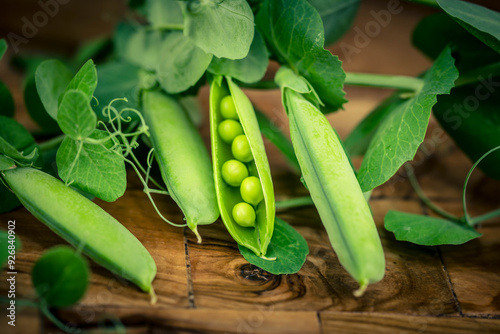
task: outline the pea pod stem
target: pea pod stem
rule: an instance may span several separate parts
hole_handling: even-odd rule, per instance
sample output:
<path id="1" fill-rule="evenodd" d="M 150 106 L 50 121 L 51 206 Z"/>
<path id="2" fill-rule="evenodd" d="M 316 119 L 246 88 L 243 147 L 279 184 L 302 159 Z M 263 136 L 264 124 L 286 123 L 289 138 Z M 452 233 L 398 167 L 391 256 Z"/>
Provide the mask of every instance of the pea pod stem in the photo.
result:
<path id="1" fill-rule="evenodd" d="M 276 209 L 279 210 L 289 209 L 292 208 L 306 206 L 314 205 L 314 203 L 311 197 L 309 196 L 305 196 L 301 197 L 293 198 L 289 199 L 280 201 L 276 201 Z"/>
<path id="2" fill-rule="evenodd" d="M 408 76 L 394 75 L 378 74 L 351 72 L 346 72 L 345 85 L 362 86 L 381 88 L 406 90 L 415 92 L 420 90 L 423 86 L 423 80 L 420 78 Z M 242 84 L 242 87 L 254 89 L 278 89 L 279 87 L 275 82 L 270 80 L 268 81 L 263 81 L 253 84 Z"/>
<path id="3" fill-rule="evenodd" d="M 482 215 L 471 218 L 470 217 L 470 221 L 472 225 L 476 225 L 484 221 L 500 216 L 500 208 L 496 210 L 494 210 L 492 211 Z"/>
<path id="4" fill-rule="evenodd" d="M 459 222 L 460 220 L 459 218 L 444 210 L 439 207 L 432 202 L 425 194 L 419 184 L 414 172 L 413 168 L 411 168 L 409 164 L 404 164 L 404 165 L 409 181 L 420 200 L 433 211 L 438 214 L 444 217 L 453 221 Z"/>
<path id="5" fill-rule="evenodd" d="M 373 87 L 395 89 L 399 89 L 413 91 L 418 92 L 423 86 L 423 80 L 419 78 L 406 76 L 375 74 L 346 72 L 345 84 L 347 85 L 366 86 Z"/>

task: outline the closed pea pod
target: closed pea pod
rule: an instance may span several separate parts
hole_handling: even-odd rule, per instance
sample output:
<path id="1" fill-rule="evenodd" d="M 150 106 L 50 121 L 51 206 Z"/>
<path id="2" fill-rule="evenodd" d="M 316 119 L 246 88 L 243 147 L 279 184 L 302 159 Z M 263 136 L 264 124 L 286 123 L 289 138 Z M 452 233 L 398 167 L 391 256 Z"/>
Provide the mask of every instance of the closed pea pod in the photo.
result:
<path id="1" fill-rule="evenodd" d="M 210 224 L 216 221 L 219 215 L 213 177 L 212 166 L 208 152 L 199 133 L 182 108 L 175 99 L 159 91 L 144 91 L 143 96 L 143 113 L 151 135 L 151 139 L 155 152 L 156 159 L 160 167 L 161 173 L 170 195 L 183 211 L 188 227 L 197 235 L 199 243 L 201 239 L 197 231 L 197 225 Z"/>
<path id="2" fill-rule="evenodd" d="M 370 209 L 364 197 L 353 170 L 338 138 L 327 119 L 315 106 L 294 90 L 285 87 L 284 92 L 284 103 L 289 117 L 291 138 L 304 178 L 332 245 L 342 265 L 360 283 L 360 289 L 354 294 L 361 295 L 369 284 L 379 281 L 383 278 L 385 269 L 385 262 L 383 250 Z"/>
<path id="3" fill-rule="evenodd" d="M 229 78 L 216 77 L 211 83 L 210 94 L 210 117 L 212 152 L 214 168 L 214 178 L 221 217 L 228 231 L 237 243 L 253 251 L 256 255 L 264 257 L 271 239 L 274 227 L 275 211 L 274 195 L 270 169 L 261 134 L 251 102 L 236 84 Z M 246 164 L 249 174 L 242 178 L 238 182 L 231 185 L 225 182 L 223 176 L 223 167 L 227 161 L 238 159 L 234 156 L 230 145 L 221 138 L 217 131 L 219 124 L 227 118 L 239 120 L 248 144 L 248 152 L 244 146 L 243 161 L 239 161 Z M 255 212 L 255 227 L 252 227 L 252 213 L 246 205 L 241 205 L 234 210 L 240 221 L 241 225 L 236 221 L 232 211 L 236 205 L 244 201 L 241 196 L 239 186 L 246 176 L 253 176 L 259 179 L 262 186 L 262 194 L 263 200 L 253 207 L 249 205 Z M 226 105 L 233 106 L 235 113 L 225 111 Z"/>
<path id="4" fill-rule="evenodd" d="M 156 274 L 156 265 L 152 257 L 136 237 L 129 232 L 125 227 L 100 207 L 76 191 L 66 186 L 59 180 L 39 170 L 28 167 L 16 167 L 2 172 L 3 179 L 23 204 L 34 216 L 45 224 L 52 230 L 79 250 L 79 248 L 93 260 L 100 265 L 114 273 L 121 276 L 137 285 L 140 289 L 151 294 L 153 302 L 155 298 L 152 282 Z"/>

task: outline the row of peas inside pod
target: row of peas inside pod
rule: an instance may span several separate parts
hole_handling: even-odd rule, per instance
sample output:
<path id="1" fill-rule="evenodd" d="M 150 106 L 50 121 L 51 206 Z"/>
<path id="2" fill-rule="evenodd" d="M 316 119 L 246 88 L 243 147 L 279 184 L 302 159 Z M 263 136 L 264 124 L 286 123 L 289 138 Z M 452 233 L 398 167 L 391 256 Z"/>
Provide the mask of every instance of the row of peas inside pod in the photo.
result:
<path id="1" fill-rule="evenodd" d="M 257 175 L 253 161 L 253 155 L 248 140 L 240 123 L 233 99 L 231 95 L 226 95 L 221 101 L 220 106 L 220 110 L 223 120 L 218 127 L 218 133 L 223 142 L 231 146 L 231 151 L 234 158 L 224 162 L 221 171 L 223 180 L 230 186 L 235 187 L 239 187 L 242 201 L 233 206 L 232 211 L 232 215 L 235 222 L 243 227 L 255 227 L 256 215 L 255 209 L 264 198 L 261 183 Z"/>

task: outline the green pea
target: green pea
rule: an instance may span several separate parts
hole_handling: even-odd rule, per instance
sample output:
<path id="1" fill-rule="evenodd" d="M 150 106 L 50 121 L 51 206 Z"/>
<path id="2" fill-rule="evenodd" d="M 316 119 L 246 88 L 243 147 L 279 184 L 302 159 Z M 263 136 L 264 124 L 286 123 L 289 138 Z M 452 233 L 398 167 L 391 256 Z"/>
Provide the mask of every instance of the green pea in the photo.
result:
<path id="1" fill-rule="evenodd" d="M 226 143 L 231 144 L 236 137 L 243 134 L 243 129 L 240 123 L 237 121 L 230 119 L 228 119 L 223 121 L 219 124 L 218 131 L 218 132 L 222 140 Z"/>
<path id="2" fill-rule="evenodd" d="M 222 177 L 226 183 L 232 186 L 236 187 L 240 186 L 243 180 L 248 177 L 248 170 L 246 166 L 241 162 L 237 160 L 228 160 L 223 164 L 221 172 L 222 173 Z"/>
<path id="3" fill-rule="evenodd" d="M 152 257 L 136 237 L 129 232 L 124 226 L 96 204 L 52 176 L 34 168 L 24 167 L 2 171 L 2 175 L 4 180 L 26 208 L 37 218 L 53 231 L 78 249 L 80 249 L 94 261 L 114 273 L 131 281 L 144 291 L 154 296 L 152 281 L 156 274 L 156 265 Z"/>
<path id="4" fill-rule="evenodd" d="M 244 135 L 240 135 L 235 138 L 234 139 L 231 146 L 231 150 L 234 157 L 239 160 L 243 162 L 249 162 L 253 160 L 253 155 L 247 137 Z"/>
<path id="5" fill-rule="evenodd" d="M 231 95 L 228 95 L 223 98 L 222 99 L 220 103 L 220 110 L 221 114 L 224 119 L 230 119 L 237 120 L 239 119 L 236 110 L 233 98 L 232 99 Z"/>
<path id="6" fill-rule="evenodd" d="M 243 227 L 255 227 L 256 214 L 254 208 L 249 204 L 245 202 L 240 202 L 233 207 L 232 214 L 234 219 L 236 223 Z"/>
<path id="7" fill-rule="evenodd" d="M 245 202 L 252 204 L 253 206 L 257 206 L 264 198 L 263 196 L 262 187 L 259 178 L 253 176 L 249 176 L 242 181 L 240 188 L 240 192 L 241 196 Z"/>

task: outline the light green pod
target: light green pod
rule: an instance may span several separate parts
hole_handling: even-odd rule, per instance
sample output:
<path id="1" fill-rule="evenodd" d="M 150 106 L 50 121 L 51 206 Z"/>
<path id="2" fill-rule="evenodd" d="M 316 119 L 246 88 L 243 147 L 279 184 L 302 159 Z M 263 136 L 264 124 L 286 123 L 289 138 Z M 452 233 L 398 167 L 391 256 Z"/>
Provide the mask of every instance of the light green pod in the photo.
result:
<path id="1" fill-rule="evenodd" d="M 369 207 L 364 197 L 353 170 L 338 138 L 325 116 L 312 104 L 300 94 L 290 89 L 285 89 L 285 105 L 289 118 L 291 138 L 304 178 L 329 237 L 331 243 L 342 265 L 360 283 L 360 288 L 356 294 L 361 296 L 368 284 L 378 282 L 383 278 L 385 270 L 385 259 L 379 236 Z"/>
<path id="2" fill-rule="evenodd" d="M 156 274 L 157 269 L 154 260 L 138 239 L 119 222 L 100 207 L 76 191 L 64 185 L 64 183 L 48 174 L 36 169 L 27 167 L 19 167 L 2 171 L 3 178 L 25 207 L 37 218 L 57 234 L 76 248 L 81 250 L 93 260 L 100 265 L 114 273 L 134 283 L 142 290 L 151 294 L 154 302 L 155 298 L 152 282 Z"/>
<path id="3" fill-rule="evenodd" d="M 213 177 L 213 170 L 209 154 L 198 131 L 177 101 L 172 97 L 160 91 L 144 91 L 143 96 L 143 113 L 151 135 L 151 139 L 155 152 L 156 159 L 160 167 L 161 173 L 170 195 L 184 213 L 187 225 L 197 236 L 199 243 L 201 240 L 197 230 L 197 225 L 211 224 L 219 218 L 219 212 Z"/>
<path id="4" fill-rule="evenodd" d="M 237 243 L 250 249 L 258 256 L 265 256 L 274 230 L 275 210 L 275 201 L 270 169 L 261 134 L 253 107 L 249 99 L 239 87 L 229 78 L 218 77 L 213 80 L 210 90 L 210 118 L 212 153 L 214 169 L 214 177 L 220 212 L 224 224 L 231 235 Z M 235 222 L 232 215 L 232 210 L 235 205 L 243 201 L 239 187 L 232 187 L 225 183 L 221 174 L 221 169 L 224 162 L 234 158 L 231 152 L 231 146 L 224 142 L 217 133 L 218 126 L 223 119 L 220 110 L 221 99 L 230 94 L 234 101 L 236 111 L 239 119 L 249 143 L 253 158 L 247 165 L 251 176 L 257 176 L 261 181 L 264 199 L 256 208 L 256 228 L 242 227 Z"/>

